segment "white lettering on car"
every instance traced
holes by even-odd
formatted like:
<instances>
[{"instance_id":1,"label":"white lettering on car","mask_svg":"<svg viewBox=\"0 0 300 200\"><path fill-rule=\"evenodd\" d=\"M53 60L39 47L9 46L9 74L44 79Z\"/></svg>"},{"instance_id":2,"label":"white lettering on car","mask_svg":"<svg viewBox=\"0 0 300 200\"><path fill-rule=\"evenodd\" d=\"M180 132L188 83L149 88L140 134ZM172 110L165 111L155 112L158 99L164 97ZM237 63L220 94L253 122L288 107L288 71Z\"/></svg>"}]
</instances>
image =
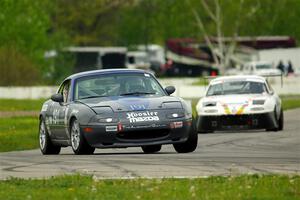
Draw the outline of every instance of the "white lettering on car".
<instances>
[{"instance_id":1,"label":"white lettering on car","mask_svg":"<svg viewBox=\"0 0 300 200\"><path fill-rule=\"evenodd\" d=\"M53 124L58 124L59 120L58 122L59 118L59 109L54 109L53 114Z\"/></svg>"},{"instance_id":2,"label":"white lettering on car","mask_svg":"<svg viewBox=\"0 0 300 200\"><path fill-rule=\"evenodd\" d=\"M48 107L48 104L42 106L42 110L40 111L44 112L42 111L47 111Z\"/></svg>"},{"instance_id":3,"label":"white lettering on car","mask_svg":"<svg viewBox=\"0 0 300 200\"><path fill-rule=\"evenodd\" d=\"M144 112L134 112L126 113L127 115L127 119L129 119L129 122L132 123L138 122L155 121L159 121L158 113L157 112L153 112L146 111Z\"/></svg>"},{"instance_id":4,"label":"white lettering on car","mask_svg":"<svg viewBox=\"0 0 300 200\"><path fill-rule=\"evenodd\" d=\"M130 108L133 110L145 110L146 109L145 105L130 105Z\"/></svg>"}]
</instances>

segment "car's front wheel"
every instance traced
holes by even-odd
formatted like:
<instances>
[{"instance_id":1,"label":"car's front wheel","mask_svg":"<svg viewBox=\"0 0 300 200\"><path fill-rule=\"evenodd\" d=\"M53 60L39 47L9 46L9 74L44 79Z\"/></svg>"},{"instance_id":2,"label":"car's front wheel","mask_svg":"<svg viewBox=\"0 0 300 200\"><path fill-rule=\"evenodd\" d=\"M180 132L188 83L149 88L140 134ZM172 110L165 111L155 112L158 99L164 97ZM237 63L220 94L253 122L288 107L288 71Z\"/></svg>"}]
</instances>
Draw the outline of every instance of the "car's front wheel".
<instances>
[{"instance_id":1,"label":"car's front wheel","mask_svg":"<svg viewBox=\"0 0 300 200\"><path fill-rule=\"evenodd\" d=\"M277 127L278 131L282 131L284 127L284 116L282 108L280 114L278 121L278 129Z\"/></svg>"},{"instance_id":2,"label":"car's front wheel","mask_svg":"<svg viewBox=\"0 0 300 200\"><path fill-rule=\"evenodd\" d=\"M71 135L70 140L71 138L71 144L73 151L76 155L85 154L93 154L95 150L95 148L91 147L87 142L82 133L80 130L79 124L78 124L77 120L75 120L72 122L71 131Z\"/></svg>"},{"instance_id":3,"label":"car's front wheel","mask_svg":"<svg viewBox=\"0 0 300 200\"><path fill-rule=\"evenodd\" d=\"M43 155L59 154L61 149L61 147L59 146L57 146L52 143L45 125L45 123L43 119L40 120L39 129L39 141L40 149Z\"/></svg>"},{"instance_id":4,"label":"car's front wheel","mask_svg":"<svg viewBox=\"0 0 300 200\"><path fill-rule=\"evenodd\" d=\"M159 152L161 149L161 145L151 145L149 146L142 146L142 148L143 152L148 154L153 153Z\"/></svg>"},{"instance_id":5,"label":"car's front wheel","mask_svg":"<svg viewBox=\"0 0 300 200\"><path fill-rule=\"evenodd\" d=\"M277 113L275 108L274 113L274 117L277 122L277 126L271 129L266 129L266 131L274 131L274 132L278 131L282 131L284 127L284 119L283 110L281 109L279 117L277 117Z\"/></svg>"},{"instance_id":6,"label":"car's front wheel","mask_svg":"<svg viewBox=\"0 0 300 200\"><path fill-rule=\"evenodd\" d=\"M189 153L195 151L196 147L197 149L198 139L198 134L195 126L194 123L193 124L190 130L188 138L186 142L177 144L173 144L175 150L179 153Z\"/></svg>"}]
</instances>

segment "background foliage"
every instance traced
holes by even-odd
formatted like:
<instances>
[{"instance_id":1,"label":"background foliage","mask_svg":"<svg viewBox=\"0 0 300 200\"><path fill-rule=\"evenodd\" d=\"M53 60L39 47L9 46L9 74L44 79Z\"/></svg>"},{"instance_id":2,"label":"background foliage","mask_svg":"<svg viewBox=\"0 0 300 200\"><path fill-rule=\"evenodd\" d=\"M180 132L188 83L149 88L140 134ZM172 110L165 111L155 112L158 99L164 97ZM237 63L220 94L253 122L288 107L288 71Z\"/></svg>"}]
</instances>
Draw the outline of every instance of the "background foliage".
<instances>
[{"instance_id":1,"label":"background foliage","mask_svg":"<svg viewBox=\"0 0 300 200\"><path fill-rule=\"evenodd\" d=\"M78 45L87 46L110 46L123 45L127 46L138 44L157 43L163 45L166 39L176 37L193 37L202 40L203 36L198 27L192 12L193 8L197 10L209 35L216 35L216 26L203 7L200 0L87 0L83 1L71 0L45 0L41 1L31 0L0 0L0 7L0 43L2 59L0 65L0 85L8 85L41 84L54 83L72 72L72 58L65 59L62 55L56 60L43 58L46 50L61 50L66 46L74 46ZM300 28L298 24L300 16L300 0L216 0L220 3L222 19L222 35L231 37L235 32L239 35L244 36L275 35L290 35L300 40ZM12 78L4 80L4 73L11 77L22 67L33 76L32 80L23 79L22 81ZM13 67L9 67L10 60L16 60L12 55L20 55L27 60L27 67L17 63ZM214 1L206 1L209 7L214 11ZM3 60L11 51L15 53ZM237 30L236 26L237 23L241 24ZM40 79L35 78L36 73Z\"/></svg>"}]
</instances>

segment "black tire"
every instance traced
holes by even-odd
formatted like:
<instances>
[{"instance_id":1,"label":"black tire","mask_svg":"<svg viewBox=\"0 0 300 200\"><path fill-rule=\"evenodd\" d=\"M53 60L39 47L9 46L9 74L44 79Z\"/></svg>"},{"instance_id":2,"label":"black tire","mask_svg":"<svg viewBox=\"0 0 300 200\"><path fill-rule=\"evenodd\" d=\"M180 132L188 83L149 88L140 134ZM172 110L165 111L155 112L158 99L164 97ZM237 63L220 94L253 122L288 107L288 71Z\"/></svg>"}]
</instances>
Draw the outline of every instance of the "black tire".
<instances>
[{"instance_id":1,"label":"black tire","mask_svg":"<svg viewBox=\"0 0 300 200\"><path fill-rule=\"evenodd\" d=\"M193 123L191 128L189 134L188 138L186 142L177 144L173 144L174 148L175 149L177 153L189 153L195 151L197 147L198 141L198 134L196 130L195 124Z\"/></svg>"},{"instance_id":2,"label":"black tire","mask_svg":"<svg viewBox=\"0 0 300 200\"><path fill-rule=\"evenodd\" d=\"M40 120L39 129L39 143L40 149L43 155L55 155L60 153L62 147L54 145L51 140L46 127L43 119Z\"/></svg>"},{"instance_id":3,"label":"black tire","mask_svg":"<svg viewBox=\"0 0 300 200\"><path fill-rule=\"evenodd\" d=\"M198 117L196 121L197 125L195 125L197 132L197 133L201 134L205 134L212 133L215 131L213 130L203 130L199 128L199 122Z\"/></svg>"},{"instance_id":4,"label":"black tire","mask_svg":"<svg viewBox=\"0 0 300 200\"><path fill-rule=\"evenodd\" d=\"M275 132L280 131L282 131L284 127L284 119L283 110L281 109L279 118L277 119L277 114L276 109L275 107L274 114L275 120L277 120L277 125L276 127L270 129L266 129L266 131L270 132L271 131Z\"/></svg>"},{"instance_id":5,"label":"black tire","mask_svg":"<svg viewBox=\"0 0 300 200\"><path fill-rule=\"evenodd\" d=\"M156 153L160 151L161 149L161 145L151 145L149 146L143 146L141 147L144 153L149 154Z\"/></svg>"},{"instance_id":6,"label":"black tire","mask_svg":"<svg viewBox=\"0 0 300 200\"><path fill-rule=\"evenodd\" d=\"M207 130L205 131L201 130L199 131L198 132L198 133L203 134L213 133L215 132L211 130Z\"/></svg>"},{"instance_id":7,"label":"black tire","mask_svg":"<svg viewBox=\"0 0 300 200\"><path fill-rule=\"evenodd\" d=\"M79 124L78 123L76 119L71 123L70 137L70 141L72 148L73 152L77 155L84 155L93 154L95 150L95 148L90 146L87 142L80 130Z\"/></svg>"},{"instance_id":8,"label":"black tire","mask_svg":"<svg viewBox=\"0 0 300 200\"><path fill-rule=\"evenodd\" d=\"M278 120L278 129L277 127L278 131L282 131L284 127L284 116L283 111L281 108L280 116Z\"/></svg>"}]
</instances>

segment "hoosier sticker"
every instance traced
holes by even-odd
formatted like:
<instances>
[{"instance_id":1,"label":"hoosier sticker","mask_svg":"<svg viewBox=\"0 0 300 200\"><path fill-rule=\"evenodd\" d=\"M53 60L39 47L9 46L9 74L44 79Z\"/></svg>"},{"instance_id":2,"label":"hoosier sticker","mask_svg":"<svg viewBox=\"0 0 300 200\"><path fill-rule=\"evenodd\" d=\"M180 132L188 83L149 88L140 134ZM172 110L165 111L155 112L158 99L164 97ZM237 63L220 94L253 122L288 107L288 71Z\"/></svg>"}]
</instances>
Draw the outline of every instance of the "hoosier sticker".
<instances>
[{"instance_id":1,"label":"hoosier sticker","mask_svg":"<svg viewBox=\"0 0 300 200\"><path fill-rule=\"evenodd\" d=\"M158 113L156 112L151 112L148 111L144 112L134 112L126 113L127 115L127 119L129 119L130 123L151 121L159 121Z\"/></svg>"}]
</instances>

